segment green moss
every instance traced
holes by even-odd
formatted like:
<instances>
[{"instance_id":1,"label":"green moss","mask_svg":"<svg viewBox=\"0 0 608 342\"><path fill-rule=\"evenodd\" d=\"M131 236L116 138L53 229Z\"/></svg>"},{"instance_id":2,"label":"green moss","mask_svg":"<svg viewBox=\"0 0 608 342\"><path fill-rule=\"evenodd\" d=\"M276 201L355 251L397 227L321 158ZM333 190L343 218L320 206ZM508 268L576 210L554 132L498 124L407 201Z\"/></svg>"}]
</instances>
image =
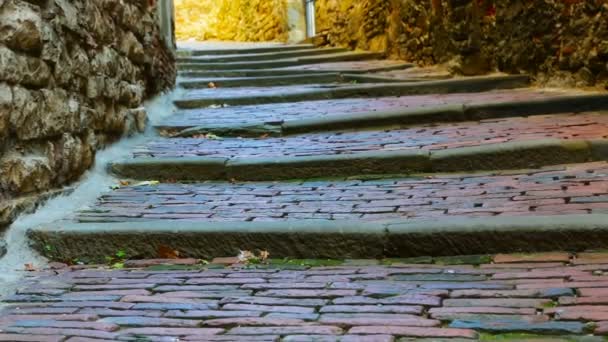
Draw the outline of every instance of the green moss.
<instances>
[{"instance_id":1,"label":"green moss","mask_svg":"<svg viewBox=\"0 0 608 342\"><path fill-rule=\"evenodd\" d=\"M560 336L552 336L532 334L522 333L493 334L481 333L479 340L482 341L533 341L535 340L542 341L567 342L574 342L579 340L576 337Z\"/></svg>"},{"instance_id":2,"label":"green moss","mask_svg":"<svg viewBox=\"0 0 608 342\"><path fill-rule=\"evenodd\" d=\"M469 255L467 256L459 256L441 257L435 258L435 263L442 265L477 265L490 263L492 261L492 257L489 255Z\"/></svg>"},{"instance_id":3,"label":"green moss","mask_svg":"<svg viewBox=\"0 0 608 342\"><path fill-rule=\"evenodd\" d=\"M553 308L558 306L558 303L554 301L550 301L550 302L545 303L541 306L544 308Z\"/></svg>"},{"instance_id":4,"label":"green moss","mask_svg":"<svg viewBox=\"0 0 608 342\"><path fill-rule=\"evenodd\" d=\"M384 259L380 262L384 265L388 265L409 264L432 264L433 262L433 258L429 256L428 256L423 257L401 258L390 258Z\"/></svg>"}]
</instances>

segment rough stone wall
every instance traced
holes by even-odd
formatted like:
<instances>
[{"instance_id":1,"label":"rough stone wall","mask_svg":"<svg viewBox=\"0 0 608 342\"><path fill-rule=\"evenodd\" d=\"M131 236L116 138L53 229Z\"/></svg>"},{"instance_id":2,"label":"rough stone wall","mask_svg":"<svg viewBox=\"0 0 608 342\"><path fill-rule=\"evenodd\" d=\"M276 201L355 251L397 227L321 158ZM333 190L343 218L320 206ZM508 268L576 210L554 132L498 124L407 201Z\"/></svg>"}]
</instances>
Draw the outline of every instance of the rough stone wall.
<instances>
[{"instance_id":1,"label":"rough stone wall","mask_svg":"<svg viewBox=\"0 0 608 342\"><path fill-rule=\"evenodd\" d=\"M175 0L176 22L176 35L178 40L186 40L190 39L203 40L250 41L286 41L288 37L287 6L286 0Z\"/></svg>"},{"instance_id":2,"label":"rough stone wall","mask_svg":"<svg viewBox=\"0 0 608 342\"><path fill-rule=\"evenodd\" d=\"M39 199L49 194L51 190L75 180L91 167L96 150L125 134L144 130L147 114L141 106L143 100L174 84L175 72L172 53L160 39L153 0L48 0L42 1L0 0L0 227L11 222L19 211L26 209Z\"/></svg>"},{"instance_id":3,"label":"rough stone wall","mask_svg":"<svg viewBox=\"0 0 608 342\"><path fill-rule=\"evenodd\" d=\"M536 76L540 83L571 86L608 86L608 0L371 0L317 0L317 23L319 35L315 41L322 45L346 46L376 51L386 51L390 56L404 59L424 65L447 63L455 73L474 75L496 70L512 73L526 72Z\"/></svg>"}]
</instances>

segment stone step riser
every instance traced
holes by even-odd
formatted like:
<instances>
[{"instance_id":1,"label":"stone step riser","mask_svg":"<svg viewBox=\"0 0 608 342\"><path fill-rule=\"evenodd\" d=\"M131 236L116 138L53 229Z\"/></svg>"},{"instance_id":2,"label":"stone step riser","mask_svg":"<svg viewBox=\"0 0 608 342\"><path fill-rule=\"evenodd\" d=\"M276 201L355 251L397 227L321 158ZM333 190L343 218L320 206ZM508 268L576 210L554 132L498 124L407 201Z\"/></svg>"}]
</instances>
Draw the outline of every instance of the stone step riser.
<instances>
[{"instance_id":1,"label":"stone step riser","mask_svg":"<svg viewBox=\"0 0 608 342\"><path fill-rule=\"evenodd\" d=\"M238 62L242 61L244 62L272 60L300 57L323 55L334 53L338 53L347 52L348 50L344 48L327 48L325 49L308 49L274 53L244 54L227 55L215 57L181 57L177 58L177 63L221 63Z\"/></svg>"},{"instance_id":2,"label":"stone step riser","mask_svg":"<svg viewBox=\"0 0 608 342\"><path fill-rule=\"evenodd\" d=\"M603 248L608 238L608 216L600 214L576 215L517 217L454 218L429 221L419 220L385 221L364 222L360 221L305 220L274 222L219 222L155 221L135 223L56 224L32 229L28 233L34 248L54 260L87 260L103 262L108 255L114 255L118 249L139 258L156 258L159 249L179 250L181 256L210 260L214 257L237 255L242 250L267 250L273 258L328 258L332 259L435 256L513 252L533 252L557 250L579 251L591 248Z\"/></svg>"},{"instance_id":3,"label":"stone step riser","mask_svg":"<svg viewBox=\"0 0 608 342\"><path fill-rule=\"evenodd\" d=\"M282 94L262 96L240 96L186 99L173 101L177 107L183 109L192 109L206 107L214 105L246 105L308 101L348 98L360 98L433 94L484 92L490 90L523 88L529 86L530 80L528 76L519 76L480 77L461 80L460 79L410 83L368 84L348 86L330 89L308 90Z\"/></svg>"},{"instance_id":4,"label":"stone step riser","mask_svg":"<svg viewBox=\"0 0 608 342\"><path fill-rule=\"evenodd\" d=\"M402 151L376 151L348 154L299 157L253 158L244 159L234 158L187 157L181 158L137 158L115 163L109 165L110 171L121 177L147 180L151 179L200 180L233 180L254 181L300 179L331 177L345 177L363 175L404 174L434 172L446 172L519 169L535 168L552 165L608 160L608 140L573 140L545 139L449 149L434 151L406 150Z\"/></svg>"},{"instance_id":5,"label":"stone step riser","mask_svg":"<svg viewBox=\"0 0 608 342\"><path fill-rule=\"evenodd\" d=\"M356 61L361 61L379 59L383 57L383 53L347 53L343 54L331 55L326 56L310 57L297 58L278 60L271 60L252 62L209 63L203 62L177 63L178 70L190 71L203 70L227 70L250 69L265 69L289 67L311 64L339 62Z\"/></svg>"},{"instance_id":6,"label":"stone step riser","mask_svg":"<svg viewBox=\"0 0 608 342\"><path fill-rule=\"evenodd\" d=\"M397 125L401 127L406 127L420 124L458 122L505 118L521 116L529 116L562 113L575 113L608 110L608 95L600 94L592 95L566 96L539 100L517 101L507 102L440 106L410 110L376 111L366 113L346 114L316 119L308 119L288 121L281 124L273 125L262 123L245 126L210 127L201 126L188 128L172 136L175 137L189 137L200 134L211 133L227 137L235 136L258 137L264 134L272 136L288 135L360 128L377 128ZM176 130L170 126L155 126L160 132Z\"/></svg>"}]
</instances>

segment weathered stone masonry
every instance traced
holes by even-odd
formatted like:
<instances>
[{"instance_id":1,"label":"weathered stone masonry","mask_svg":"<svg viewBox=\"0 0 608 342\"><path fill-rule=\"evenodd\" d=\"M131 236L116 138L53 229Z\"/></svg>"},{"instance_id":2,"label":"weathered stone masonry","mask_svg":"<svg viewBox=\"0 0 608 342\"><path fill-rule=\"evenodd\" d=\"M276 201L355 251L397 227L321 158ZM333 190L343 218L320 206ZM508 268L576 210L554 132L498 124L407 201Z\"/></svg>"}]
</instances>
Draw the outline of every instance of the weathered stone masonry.
<instances>
[{"instance_id":1,"label":"weathered stone masonry","mask_svg":"<svg viewBox=\"0 0 608 342\"><path fill-rule=\"evenodd\" d=\"M176 35L178 39L185 40L189 39L206 40L212 39L242 41L286 41L288 37L288 16L287 12L288 4L286 0L177 0L175 4L176 12Z\"/></svg>"},{"instance_id":2,"label":"weathered stone masonry","mask_svg":"<svg viewBox=\"0 0 608 342\"><path fill-rule=\"evenodd\" d=\"M147 115L141 105L143 100L173 85L175 78L173 55L160 38L154 1L119 0L87 1L50 0L44 1L0 0L0 228L13 220L16 213L49 191L76 179L92 165L96 150L123 135L144 129Z\"/></svg>"},{"instance_id":3,"label":"weathered stone masonry","mask_svg":"<svg viewBox=\"0 0 608 342\"><path fill-rule=\"evenodd\" d=\"M538 82L570 86L596 86L608 87L608 0L533 0L529 1L515 0L352 0L317 0L318 43L387 52L390 56L401 58L424 65L448 62L453 72L467 75L482 74L495 69L511 73L525 72L537 76Z\"/></svg>"}]
</instances>

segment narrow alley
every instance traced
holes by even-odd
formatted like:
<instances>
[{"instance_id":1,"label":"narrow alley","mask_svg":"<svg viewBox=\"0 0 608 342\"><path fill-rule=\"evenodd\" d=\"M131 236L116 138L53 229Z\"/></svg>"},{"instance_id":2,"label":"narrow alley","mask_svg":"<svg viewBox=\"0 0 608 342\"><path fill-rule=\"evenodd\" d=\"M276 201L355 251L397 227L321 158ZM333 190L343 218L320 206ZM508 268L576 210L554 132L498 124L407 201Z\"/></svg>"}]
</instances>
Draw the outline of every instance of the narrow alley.
<instances>
[{"instance_id":1,"label":"narrow alley","mask_svg":"<svg viewBox=\"0 0 608 342\"><path fill-rule=\"evenodd\" d=\"M265 45L214 50L182 50L178 61L180 94L174 103L176 111L154 127L160 134L140 142L126 159L111 160L108 166L118 185L59 221L31 228L27 235L36 250L52 261L48 269L26 271L15 294L4 297L0 313L0 341L461 341L465 340L602 341L608 330L608 253L600 251L608 237L608 122L603 111L608 108L606 92L534 88L526 75L454 77L435 69L382 59L382 54L300 45Z\"/></svg>"}]
</instances>

